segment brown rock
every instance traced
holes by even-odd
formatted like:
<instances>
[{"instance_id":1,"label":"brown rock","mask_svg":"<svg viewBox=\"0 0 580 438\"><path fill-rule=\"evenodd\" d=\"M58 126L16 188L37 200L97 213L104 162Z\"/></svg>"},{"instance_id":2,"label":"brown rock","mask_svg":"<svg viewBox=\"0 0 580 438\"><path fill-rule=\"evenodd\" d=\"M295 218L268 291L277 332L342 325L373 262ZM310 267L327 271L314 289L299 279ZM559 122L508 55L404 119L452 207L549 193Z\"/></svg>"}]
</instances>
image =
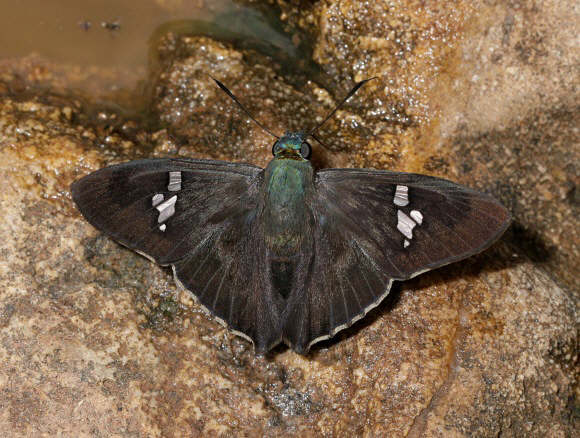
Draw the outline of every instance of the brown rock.
<instances>
[{"instance_id":1,"label":"brown rock","mask_svg":"<svg viewBox=\"0 0 580 438\"><path fill-rule=\"evenodd\" d=\"M307 2L302 17L292 13L290 2L280 2L286 17L314 36L313 57L335 84L305 83L299 87L260 57L208 38L173 36L162 40L159 71L153 79L151 108L166 128L153 132L106 109L96 118L82 100L30 92L39 64L24 62L18 67L29 74L11 76L10 64L3 64L0 111L0 158L2 223L0 227L0 436L205 436L209 435L326 436L573 436L578 427L578 208L577 55L569 47L576 36L573 4L555 2L508 4L409 3L387 7L381 3L339 1ZM318 166L369 166L435 174L471 184L502 199L515 213L513 230L483 254L395 286L386 301L356 325L302 357L280 347L265 359L255 357L250 343L229 333L175 286L170 273L94 231L75 211L67 189L74 179L105 164L144 156L177 155L250 161L262 165L269 159L272 138L251 123L207 77L208 72L224 81L260 121L275 131L305 128L328 111L355 80L379 74L321 132L322 141L340 150L336 154L316 148ZM44 63L42 80L49 84L55 67Z\"/></svg>"}]
</instances>

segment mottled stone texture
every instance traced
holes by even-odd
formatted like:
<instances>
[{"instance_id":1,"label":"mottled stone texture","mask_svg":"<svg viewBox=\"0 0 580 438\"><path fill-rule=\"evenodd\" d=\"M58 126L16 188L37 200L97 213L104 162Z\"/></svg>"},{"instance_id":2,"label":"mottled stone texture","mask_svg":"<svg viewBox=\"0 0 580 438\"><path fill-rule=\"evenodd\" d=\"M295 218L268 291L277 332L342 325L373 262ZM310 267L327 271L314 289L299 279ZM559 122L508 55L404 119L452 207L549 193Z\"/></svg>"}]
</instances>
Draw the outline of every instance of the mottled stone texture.
<instances>
[{"instance_id":1,"label":"mottled stone texture","mask_svg":"<svg viewBox=\"0 0 580 438\"><path fill-rule=\"evenodd\" d=\"M253 436L572 437L579 428L578 375L578 95L577 4L567 1L488 2L478 5L459 2L375 2L322 0L305 2L301 16L296 15L296 1L280 3L288 30L294 29L296 40L311 41L311 56L331 83L300 82L284 75L284 68L250 51L202 37L167 36L161 43L158 67L152 75L150 108L166 129L146 129L144 124L104 109L96 119L81 100L50 92L52 82L62 89L62 68L36 59L1 64L0 143L1 204L0 245L0 436L126 436L130 437ZM395 286L388 299L361 322L302 357L280 347L266 358L256 358L249 343L232 335L204 313L173 282L170 272L127 250L92 229L74 210L68 188L73 179L109 163L146 156L180 155L250 161L262 165L268 161L272 139L243 116L207 77L208 72L226 82L259 120L276 131L309 127L335 104L355 80L377 75L319 134L336 153L316 147L318 166L367 166L428 173L451 178L494 194L513 210L516 221L503 239L483 254Z\"/></svg>"}]
</instances>

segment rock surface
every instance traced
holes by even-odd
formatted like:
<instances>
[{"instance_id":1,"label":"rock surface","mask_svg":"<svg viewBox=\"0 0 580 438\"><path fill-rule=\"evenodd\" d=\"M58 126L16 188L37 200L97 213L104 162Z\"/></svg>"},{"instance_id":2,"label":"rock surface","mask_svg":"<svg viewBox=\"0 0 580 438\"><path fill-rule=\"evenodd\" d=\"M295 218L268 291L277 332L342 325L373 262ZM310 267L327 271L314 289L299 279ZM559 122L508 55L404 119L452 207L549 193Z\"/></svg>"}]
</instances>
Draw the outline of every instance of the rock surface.
<instances>
[{"instance_id":1,"label":"rock surface","mask_svg":"<svg viewBox=\"0 0 580 438\"><path fill-rule=\"evenodd\" d=\"M578 19L570 2L489 3L483 5L411 2L396 4L342 1L307 2L302 15L296 15L294 2L279 2L288 23L313 36L312 57L335 84L306 83L299 87L276 66L249 52L202 37L169 36L161 42L159 68L152 74L151 110L166 129L147 130L138 118L123 118L107 109L94 118L85 101L51 92L34 93L36 83L63 85L57 67L37 60L2 64L0 116L0 168L4 219L0 228L0 436L259 436L525 436L568 437L578 430L578 154L578 52L573 52ZM302 358L281 346L265 358L255 358L251 344L229 333L174 285L171 273L99 234L78 215L70 199L69 184L78 177L110 163L148 156L174 155L249 161L263 166L269 159L272 138L249 121L207 78L208 71L225 82L258 120L275 131L304 128L326 114L356 80L375 75L380 78L370 83L320 131L321 139L339 152L315 150L319 167L362 166L428 173L450 178L494 194L514 211L515 223L501 241L482 254L395 286L386 301L360 322Z\"/></svg>"}]
</instances>

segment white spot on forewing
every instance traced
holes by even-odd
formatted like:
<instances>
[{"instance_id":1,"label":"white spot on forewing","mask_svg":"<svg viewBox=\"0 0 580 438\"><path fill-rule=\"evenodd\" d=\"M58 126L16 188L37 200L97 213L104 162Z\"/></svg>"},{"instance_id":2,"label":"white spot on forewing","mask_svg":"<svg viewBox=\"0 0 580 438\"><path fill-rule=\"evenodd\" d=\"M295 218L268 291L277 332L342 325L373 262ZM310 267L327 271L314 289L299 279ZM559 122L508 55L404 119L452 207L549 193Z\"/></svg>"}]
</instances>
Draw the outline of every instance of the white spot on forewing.
<instances>
[{"instance_id":1,"label":"white spot on forewing","mask_svg":"<svg viewBox=\"0 0 580 438\"><path fill-rule=\"evenodd\" d=\"M416 210L412 210L410 213L411 218L414 219L417 224L421 225L422 223L423 218L422 214L418 211Z\"/></svg>"},{"instance_id":2,"label":"white spot on forewing","mask_svg":"<svg viewBox=\"0 0 580 438\"><path fill-rule=\"evenodd\" d=\"M172 172L174 171L170 172L169 173L169 183L167 187L169 191L177 191L181 190L182 175L183 174L179 171Z\"/></svg>"},{"instance_id":3,"label":"white spot on forewing","mask_svg":"<svg viewBox=\"0 0 580 438\"><path fill-rule=\"evenodd\" d=\"M400 206L404 206L408 205L409 202L408 197L408 187L406 186L397 185L396 188L395 195L393 201L395 205Z\"/></svg>"},{"instance_id":4,"label":"white spot on forewing","mask_svg":"<svg viewBox=\"0 0 580 438\"><path fill-rule=\"evenodd\" d=\"M400 210L398 210L398 219L397 228L403 235L409 239L413 239L412 231L416 224L410 217Z\"/></svg>"},{"instance_id":5,"label":"white spot on forewing","mask_svg":"<svg viewBox=\"0 0 580 438\"><path fill-rule=\"evenodd\" d=\"M161 194L155 194L152 199L152 204L154 208L164 200L164 196Z\"/></svg>"},{"instance_id":6,"label":"white spot on forewing","mask_svg":"<svg viewBox=\"0 0 580 438\"><path fill-rule=\"evenodd\" d=\"M175 212L175 204L177 200L177 196L175 195L161 204L156 207L160 213L158 219L158 223L162 223L172 216Z\"/></svg>"},{"instance_id":7,"label":"white spot on forewing","mask_svg":"<svg viewBox=\"0 0 580 438\"><path fill-rule=\"evenodd\" d=\"M163 224L159 226L159 229L164 232L166 230L166 226L167 225Z\"/></svg>"},{"instance_id":8,"label":"white spot on forewing","mask_svg":"<svg viewBox=\"0 0 580 438\"><path fill-rule=\"evenodd\" d=\"M404 241L404 248L408 247L410 244L410 243L406 238Z\"/></svg>"}]
</instances>

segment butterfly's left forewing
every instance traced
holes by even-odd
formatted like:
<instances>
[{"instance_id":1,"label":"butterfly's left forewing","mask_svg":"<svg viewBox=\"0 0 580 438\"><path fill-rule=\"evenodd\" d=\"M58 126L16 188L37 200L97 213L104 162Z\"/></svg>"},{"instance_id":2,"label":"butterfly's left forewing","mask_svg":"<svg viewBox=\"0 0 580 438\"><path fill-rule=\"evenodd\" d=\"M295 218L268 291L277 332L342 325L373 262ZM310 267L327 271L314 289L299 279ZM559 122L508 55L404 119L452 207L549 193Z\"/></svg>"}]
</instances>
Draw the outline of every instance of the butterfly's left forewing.
<instances>
[{"instance_id":1,"label":"butterfly's left forewing","mask_svg":"<svg viewBox=\"0 0 580 438\"><path fill-rule=\"evenodd\" d=\"M204 160L168 159L148 159L128 162L103 168L84 177L72 185L72 196L79 210L88 221L99 230L130 248L143 253L162 265L167 265L183 257L207 235L214 231L222 217L227 217L229 209L239 207L251 209L256 203L257 195L256 182L261 169L251 165Z\"/></svg>"},{"instance_id":2,"label":"butterfly's left forewing","mask_svg":"<svg viewBox=\"0 0 580 438\"><path fill-rule=\"evenodd\" d=\"M262 168L235 163L201 160L171 159L150 159L134 161L107 167L92 173L72 185L73 198L83 216L98 230L163 265L172 265L177 279L188 290L209 310L233 329L253 341L258 352L264 352L280 340L279 297L273 293L260 229L259 190Z\"/></svg>"},{"instance_id":3,"label":"butterfly's left forewing","mask_svg":"<svg viewBox=\"0 0 580 438\"><path fill-rule=\"evenodd\" d=\"M328 338L363 316L387 295L393 280L405 280L421 273L469 256L484 250L500 236L509 224L511 217L508 211L492 197L453 182L425 175L382 171L347 169L328 169L317 173L315 198L312 204L312 213L315 218L314 235L314 246L308 279L293 294L294 302L288 305L284 318L284 338L295 350L304 352L315 342Z\"/></svg>"}]
</instances>

